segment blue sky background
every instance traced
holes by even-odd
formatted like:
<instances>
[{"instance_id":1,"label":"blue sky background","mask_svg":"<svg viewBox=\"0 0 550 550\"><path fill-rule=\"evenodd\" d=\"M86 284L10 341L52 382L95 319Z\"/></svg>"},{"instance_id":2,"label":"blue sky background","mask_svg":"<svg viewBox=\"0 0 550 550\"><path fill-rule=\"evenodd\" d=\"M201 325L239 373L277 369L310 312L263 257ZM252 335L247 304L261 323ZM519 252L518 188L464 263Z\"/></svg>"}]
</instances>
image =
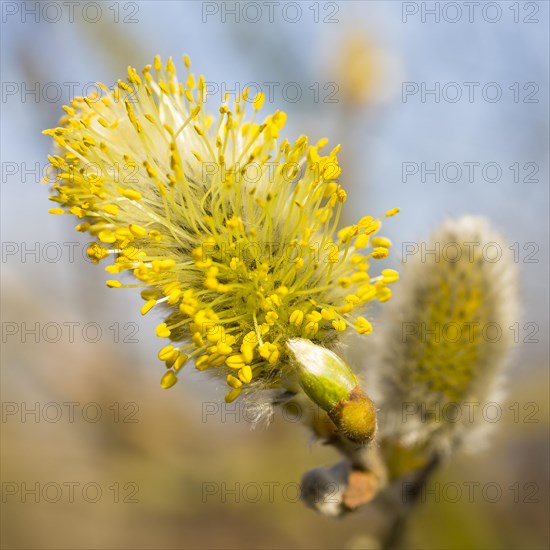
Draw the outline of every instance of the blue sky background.
<instances>
[{"instance_id":1,"label":"blue sky background","mask_svg":"<svg viewBox=\"0 0 550 550\"><path fill-rule=\"evenodd\" d=\"M27 170L44 162L52 144L40 130L56 125L72 81L78 94L97 79L110 85L125 74L127 64L140 68L158 53L181 60L181 53L189 53L196 71L205 74L207 80L230 90L249 82L278 82L272 104L266 102L265 110L284 109L290 114L285 136L293 137L305 132L315 140L325 135L342 145L345 157L343 181L353 194L346 211L349 221L367 213L378 214L397 204L403 212L388 223L386 232L396 243L397 254L403 241L423 240L445 216L469 213L486 215L511 243L536 243L536 264L520 263L526 319L540 323L542 335L547 332L548 272L548 2L532 2L513 9L513 2L499 2L490 10L475 9L471 23L465 5L458 23L445 21L457 17L454 8L440 8L440 22L421 12L435 3L385 1L301 3L301 15L287 1L273 7L273 23L269 23L269 9L262 7L259 23L248 22L257 16L256 8L240 4L239 24L230 12L234 3L172 2L119 2L117 24L113 3L103 2L99 21L95 8L76 7L71 24L68 9L53 7L34 16L34 2L4 5L2 32L2 74L4 96L2 119L2 158L5 163L26 163ZM24 181L4 164L2 187L2 240L21 242L78 241L81 236L67 231L72 222L47 216L47 187L35 184L36 176L29 173ZM319 82L321 99L327 95L322 86L338 82L343 44L350 34L366 37L384 57L383 101L350 109L342 104L342 94L335 93L336 103L315 102L311 86ZM118 307L136 298L103 291L98 270L83 268L77 277L68 263L19 263L17 254L3 266L39 293L78 307L81 285L94 289L96 305ZM456 183L412 176L402 182L404 162L425 163L427 168L457 162L463 169L463 178ZM402 100L402 82L414 82L432 89L435 83L459 82L464 97L455 104L429 95L423 104L419 93ZM538 183L514 182L510 164L536 163ZM496 82L502 90L502 100L492 103L484 100L481 90L486 83ZM485 181L480 168L494 161L504 170L499 182ZM303 94L298 102L286 101L281 89L289 82L297 82ZM535 82L537 103L522 103L526 82ZM475 182L468 181L464 162L477 162ZM478 82L473 102L467 101L465 82ZM520 103L509 89L516 81L520 87ZM21 92L38 84L39 97ZM525 349L526 354L545 354L540 347ZM220 92L210 99L213 110L221 98ZM47 101L61 90L59 101Z\"/></svg>"}]
</instances>

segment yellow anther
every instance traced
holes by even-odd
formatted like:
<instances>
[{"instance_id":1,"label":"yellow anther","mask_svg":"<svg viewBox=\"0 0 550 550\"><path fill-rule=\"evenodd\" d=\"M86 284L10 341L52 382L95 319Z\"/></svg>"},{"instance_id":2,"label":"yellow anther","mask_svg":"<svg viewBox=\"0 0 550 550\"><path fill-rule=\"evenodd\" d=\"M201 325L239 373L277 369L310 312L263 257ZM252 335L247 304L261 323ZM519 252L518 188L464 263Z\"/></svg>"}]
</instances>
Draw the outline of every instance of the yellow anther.
<instances>
[{"instance_id":1,"label":"yellow anther","mask_svg":"<svg viewBox=\"0 0 550 550\"><path fill-rule=\"evenodd\" d=\"M204 341L201 334L198 332L194 332L192 336L192 341L194 345L198 348L202 347L204 345Z\"/></svg>"},{"instance_id":2,"label":"yellow anther","mask_svg":"<svg viewBox=\"0 0 550 550\"><path fill-rule=\"evenodd\" d=\"M255 110L260 110L262 107L265 99L265 95L261 92L259 92L256 96L253 102L253 106Z\"/></svg>"},{"instance_id":3,"label":"yellow anther","mask_svg":"<svg viewBox=\"0 0 550 550\"><path fill-rule=\"evenodd\" d=\"M335 245L330 246L330 251L327 256L326 261L330 263L338 263L340 258L340 251L338 247Z\"/></svg>"},{"instance_id":4,"label":"yellow anther","mask_svg":"<svg viewBox=\"0 0 550 550\"><path fill-rule=\"evenodd\" d=\"M82 208L75 206L74 206L69 209L69 210L72 214L80 218L84 217L86 214L85 210L82 209ZM118 208L117 211L118 213Z\"/></svg>"},{"instance_id":5,"label":"yellow anther","mask_svg":"<svg viewBox=\"0 0 550 550\"><path fill-rule=\"evenodd\" d=\"M305 326L303 330L304 337L305 336L309 338L312 338L317 336L319 328L319 324L318 323L314 321L309 321Z\"/></svg>"},{"instance_id":6,"label":"yellow anther","mask_svg":"<svg viewBox=\"0 0 550 550\"><path fill-rule=\"evenodd\" d=\"M323 318L321 313L317 311L313 311L305 316L310 322L318 322Z\"/></svg>"},{"instance_id":7,"label":"yellow anther","mask_svg":"<svg viewBox=\"0 0 550 550\"><path fill-rule=\"evenodd\" d=\"M200 355L195 362L195 366L197 370L205 370L209 365L210 361L210 357L207 355Z\"/></svg>"},{"instance_id":8,"label":"yellow anther","mask_svg":"<svg viewBox=\"0 0 550 550\"><path fill-rule=\"evenodd\" d=\"M242 358L245 364L246 363L250 363L253 361L254 357L254 347L249 344L243 343L240 348Z\"/></svg>"},{"instance_id":9,"label":"yellow anther","mask_svg":"<svg viewBox=\"0 0 550 550\"><path fill-rule=\"evenodd\" d=\"M207 324L206 333L206 337L209 342L216 343L221 340L223 341L225 337L225 330L222 325L208 326Z\"/></svg>"},{"instance_id":10,"label":"yellow anther","mask_svg":"<svg viewBox=\"0 0 550 550\"><path fill-rule=\"evenodd\" d=\"M384 247L388 248L392 245L391 240L385 237L375 236L377 237L373 237L371 242L374 247Z\"/></svg>"},{"instance_id":11,"label":"yellow anther","mask_svg":"<svg viewBox=\"0 0 550 550\"><path fill-rule=\"evenodd\" d=\"M383 269L381 273L383 277L383 282L387 284L389 284L395 282L400 279L399 278L399 274L396 270L390 269Z\"/></svg>"},{"instance_id":12,"label":"yellow anther","mask_svg":"<svg viewBox=\"0 0 550 550\"><path fill-rule=\"evenodd\" d=\"M217 353L221 354L222 355L228 355L232 353L233 352L233 348L229 345L226 343L219 341L221 342L218 342L216 347L217 349Z\"/></svg>"},{"instance_id":13,"label":"yellow anther","mask_svg":"<svg viewBox=\"0 0 550 550\"><path fill-rule=\"evenodd\" d=\"M225 401L226 403L230 403L234 401L239 396L241 392L241 388L236 388L238 389L233 389L225 395Z\"/></svg>"},{"instance_id":14,"label":"yellow anther","mask_svg":"<svg viewBox=\"0 0 550 550\"><path fill-rule=\"evenodd\" d=\"M176 262L172 259L165 259L163 260L153 260L152 264L152 268L155 273L159 273L167 271L173 268L176 264Z\"/></svg>"},{"instance_id":15,"label":"yellow anther","mask_svg":"<svg viewBox=\"0 0 550 550\"><path fill-rule=\"evenodd\" d=\"M168 296L167 304L172 305L177 304L180 299L182 295L183 294L181 290L177 289L174 289Z\"/></svg>"},{"instance_id":16,"label":"yellow anther","mask_svg":"<svg viewBox=\"0 0 550 550\"><path fill-rule=\"evenodd\" d=\"M316 146L318 150L321 149L327 145L329 141L328 138L323 138L319 140Z\"/></svg>"},{"instance_id":17,"label":"yellow anther","mask_svg":"<svg viewBox=\"0 0 550 550\"><path fill-rule=\"evenodd\" d=\"M245 362L243 356L239 354L240 355L234 355L226 359L225 362L227 366L234 369L238 369L242 368L245 364Z\"/></svg>"},{"instance_id":18,"label":"yellow anther","mask_svg":"<svg viewBox=\"0 0 550 550\"><path fill-rule=\"evenodd\" d=\"M226 380L228 385L233 388L236 389L240 388L242 385L242 381L232 375L228 375Z\"/></svg>"},{"instance_id":19,"label":"yellow anther","mask_svg":"<svg viewBox=\"0 0 550 550\"><path fill-rule=\"evenodd\" d=\"M137 237L142 237L146 235L148 231L144 228L138 225L134 224L129 224L128 228L133 235Z\"/></svg>"},{"instance_id":20,"label":"yellow anther","mask_svg":"<svg viewBox=\"0 0 550 550\"><path fill-rule=\"evenodd\" d=\"M233 217L226 222L229 229L235 230L239 231L244 232L244 225L241 219L233 216Z\"/></svg>"},{"instance_id":21,"label":"yellow anther","mask_svg":"<svg viewBox=\"0 0 550 550\"><path fill-rule=\"evenodd\" d=\"M346 192L342 189L341 188L336 191L337 200L342 203L346 201L347 197L347 196Z\"/></svg>"},{"instance_id":22,"label":"yellow anther","mask_svg":"<svg viewBox=\"0 0 550 550\"><path fill-rule=\"evenodd\" d=\"M385 247L375 247L372 252L371 255L374 259L383 259L387 257L388 257L389 253L388 249Z\"/></svg>"},{"instance_id":23,"label":"yellow anther","mask_svg":"<svg viewBox=\"0 0 550 550\"><path fill-rule=\"evenodd\" d=\"M277 320L279 316L278 315L276 312L271 311L267 313L265 318L268 325L274 325Z\"/></svg>"},{"instance_id":24,"label":"yellow anther","mask_svg":"<svg viewBox=\"0 0 550 550\"><path fill-rule=\"evenodd\" d=\"M144 315L148 312L156 305L157 301L154 299L150 299L143 305L140 311L142 315Z\"/></svg>"},{"instance_id":25,"label":"yellow anther","mask_svg":"<svg viewBox=\"0 0 550 550\"><path fill-rule=\"evenodd\" d=\"M336 308L336 311L341 314L346 314L352 312L354 308L354 304L351 302L347 302L346 304Z\"/></svg>"},{"instance_id":26,"label":"yellow anther","mask_svg":"<svg viewBox=\"0 0 550 550\"><path fill-rule=\"evenodd\" d=\"M245 336L243 340L243 345L245 344L254 348L258 345L258 337L255 331L249 331Z\"/></svg>"},{"instance_id":27,"label":"yellow anther","mask_svg":"<svg viewBox=\"0 0 550 550\"><path fill-rule=\"evenodd\" d=\"M177 383L178 379L176 375L173 371L169 370L171 371L166 372L161 379L161 380L160 384L163 389L168 389L175 385Z\"/></svg>"},{"instance_id":28,"label":"yellow anther","mask_svg":"<svg viewBox=\"0 0 550 550\"><path fill-rule=\"evenodd\" d=\"M261 357L267 360L269 364L275 364L279 357L280 353L277 345L269 342L265 342L264 344L260 345L258 349Z\"/></svg>"},{"instance_id":29,"label":"yellow anther","mask_svg":"<svg viewBox=\"0 0 550 550\"><path fill-rule=\"evenodd\" d=\"M167 361L170 357L174 355L174 352L176 352L176 357L178 353L175 349L173 345L167 345L158 352L158 356L159 360L163 361Z\"/></svg>"},{"instance_id":30,"label":"yellow anther","mask_svg":"<svg viewBox=\"0 0 550 550\"><path fill-rule=\"evenodd\" d=\"M378 292L378 301L381 302L385 302L391 299L392 295L392 293L391 289L386 287L382 289L382 290Z\"/></svg>"},{"instance_id":31,"label":"yellow anther","mask_svg":"<svg viewBox=\"0 0 550 550\"><path fill-rule=\"evenodd\" d=\"M117 191L124 197L130 200L132 200L139 201L142 197L141 193L131 189L126 189L119 187L117 187Z\"/></svg>"},{"instance_id":32,"label":"yellow anther","mask_svg":"<svg viewBox=\"0 0 550 550\"><path fill-rule=\"evenodd\" d=\"M369 237L367 235L363 234L361 235L360 235L355 239L354 246L356 249L360 249L364 248L368 245L369 241Z\"/></svg>"},{"instance_id":33,"label":"yellow anther","mask_svg":"<svg viewBox=\"0 0 550 550\"><path fill-rule=\"evenodd\" d=\"M371 324L368 320L363 317L358 317L356 324L356 328L358 333L361 334L367 334L371 333L373 329Z\"/></svg>"},{"instance_id":34,"label":"yellow anther","mask_svg":"<svg viewBox=\"0 0 550 550\"><path fill-rule=\"evenodd\" d=\"M358 226L354 224L354 226L345 227L338 232L338 238L344 243L348 242L350 240L356 235L357 235L358 230Z\"/></svg>"},{"instance_id":35,"label":"yellow anther","mask_svg":"<svg viewBox=\"0 0 550 550\"><path fill-rule=\"evenodd\" d=\"M322 309L321 311L321 315L324 320L330 321L336 319L336 312L332 309Z\"/></svg>"},{"instance_id":36,"label":"yellow anther","mask_svg":"<svg viewBox=\"0 0 550 550\"><path fill-rule=\"evenodd\" d=\"M295 260L294 261L294 269L297 271L301 270L303 268L304 264L304 259L300 257Z\"/></svg>"},{"instance_id":37,"label":"yellow anther","mask_svg":"<svg viewBox=\"0 0 550 550\"><path fill-rule=\"evenodd\" d=\"M375 220L366 225L364 229L364 233L367 235L371 235L379 230L381 226L381 222L379 220Z\"/></svg>"},{"instance_id":38,"label":"yellow anther","mask_svg":"<svg viewBox=\"0 0 550 550\"><path fill-rule=\"evenodd\" d=\"M367 301L372 299L376 294L377 290L375 286L370 284L368 284L360 287L357 292L357 296L363 301Z\"/></svg>"},{"instance_id":39,"label":"yellow anther","mask_svg":"<svg viewBox=\"0 0 550 550\"><path fill-rule=\"evenodd\" d=\"M169 337L171 333L169 329L168 328L166 323L160 323L156 328L156 335L159 337L164 338Z\"/></svg>"},{"instance_id":40,"label":"yellow anther","mask_svg":"<svg viewBox=\"0 0 550 550\"><path fill-rule=\"evenodd\" d=\"M245 384L249 384L252 379L252 370L250 366L248 365L244 365L238 372L238 376L241 381Z\"/></svg>"},{"instance_id":41,"label":"yellow anther","mask_svg":"<svg viewBox=\"0 0 550 550\"><path fill-rule=\"evenodd\" d=\"M185 353L180 353L178 357L174 363L173 367L176 372L180 370L185 364L188 360L189 359L188 355L184 354Z\"/></svg>"},{"instance_id":42,"label":"yellow anther","mask_svg":"<svg viewBox=\"0 0 550 550\"><path fill-rule=\"evenodd\" d=\"M96 243L92 243L87 249L87 256L94 260L98 261L108 256L108 249Z\"/></svg>"},{"instance_id":43,"label":"yellow anther","mask_svg":"<svg viewBox=\"0 0 550 550\"><path fill-rule=\"evenodd\" d=\"M295 309L291 314L289 318L289 322L297 327L298 327L302 324L304 317L304 312L301 310Z\"/></svg>"},{"instance_id":44,"label":"yellow anther","mask_svg":"<svg viewBox=\"0 0 550 550\"><path fill-rule=\"evenodd\" d=\"M110 244L115 242L116 240L115 234L112 231L106 230L102 231L98 234L98 236L99 240L105 243L109 243Z\"/></svg>"}]
</instances>

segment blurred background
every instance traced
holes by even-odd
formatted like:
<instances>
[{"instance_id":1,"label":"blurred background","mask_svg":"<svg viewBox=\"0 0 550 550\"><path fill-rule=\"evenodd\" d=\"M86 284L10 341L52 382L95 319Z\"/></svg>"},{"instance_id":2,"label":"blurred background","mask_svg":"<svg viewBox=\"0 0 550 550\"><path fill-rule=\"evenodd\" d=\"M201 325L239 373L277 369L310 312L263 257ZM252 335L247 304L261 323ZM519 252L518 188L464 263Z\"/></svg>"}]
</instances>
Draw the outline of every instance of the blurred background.
<instances>
[{"instance_id":1,"label":"blurred background","mask_svg":"<svg viewBox=\"0 0 550 550\"><path fill-rule=\"evenodd\" d=\"M52 142L40 132L55 125L72 96L93 92L96 80L112 86L130 64L139 70L157 55L174 57L182 71L181 54L189 54L195 72L204 74L212 92L208 102L215 113L224 91L238 91L255 84L267 94L263 114L280 108L289 114L285 136L292 140L301 134L342 144L342 183L352 198L346 205L346 222L401 206L401 214L385 222L384 232L395 244L389 266L399 265L403 243L422 242L446 216L483 214L504 234L521 274L522 315L501 416L488 450L475 456L455 455L433 478L443 490L424 499L414 512L404 544L408 548L548 548L548 173L549 127L548 96L549 6L547 2L492 2L488 3L371 1L343 2L20 2L2 2L1 238L2 242L2 548L376 548L370 533L381 512L366 508L338 522L317 515L297 501L300 477L308 468L337 461L333 450L311 443L295 417L277 413L268 429L264 423L251 430L254 410L244 404L222 405L224 387L187 369L180 384L167 393L157 384L163 368L157 358L156 317L140 317L138 292L106 289L103 268L91 265L84 257L87 238L74 230L74 220L47 215L49 187L40 183ZM368 340L356 354L368 369Z\"/></svg>"}]
</instances>

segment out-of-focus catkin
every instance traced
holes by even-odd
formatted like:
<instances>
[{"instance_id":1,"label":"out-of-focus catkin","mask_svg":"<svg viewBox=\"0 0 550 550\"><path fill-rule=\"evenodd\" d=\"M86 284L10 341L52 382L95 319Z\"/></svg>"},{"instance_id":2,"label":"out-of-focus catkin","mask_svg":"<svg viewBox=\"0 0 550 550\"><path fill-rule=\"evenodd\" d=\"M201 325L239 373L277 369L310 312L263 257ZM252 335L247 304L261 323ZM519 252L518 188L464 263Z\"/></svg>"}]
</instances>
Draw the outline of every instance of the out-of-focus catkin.
<instances>
[{"instance_id":1,"label":"out-of-focus catkin","mask_svg":"<svg viewBox=\"0 0 550 550\"><path fill-rule=\"evenodd\" d=\"M495 425L493 411L488 418L487 404L494 403L503 410L504 406L499 397L503 370L514 342L513 326L518 320L518 290L516 266L508 245L499 234L493 231L485 219L471 215L447 221L433 234L429 242L404 243L402 284L381 322L378 338L379 356L376 372L377 376L380 436L390 454L398 448L400 455L407 456L414 462L431 452L446 453L460 444L476 447L482 442L475 434L485 433L479 427Z\"/></svg>"}]
</instances>

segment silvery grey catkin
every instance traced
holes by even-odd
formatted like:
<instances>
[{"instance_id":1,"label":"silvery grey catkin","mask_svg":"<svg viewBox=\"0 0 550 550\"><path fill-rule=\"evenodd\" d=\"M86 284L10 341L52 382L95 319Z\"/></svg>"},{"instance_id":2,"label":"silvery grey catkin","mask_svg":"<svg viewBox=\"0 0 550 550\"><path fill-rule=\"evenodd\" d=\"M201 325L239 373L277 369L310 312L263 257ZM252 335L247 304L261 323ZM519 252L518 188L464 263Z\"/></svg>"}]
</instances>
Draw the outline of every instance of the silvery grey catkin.
<instances>
[{"instance_id":1,"label":"silvery grey catkin","mask_svg":"<svg viewBox=\"0 0 550 550\"><path fill-rule=\"evenodd\" d=\"M514 324L518 322L518 289L516 267L509 245L482 217L466 216L447 220L432 236L428 242L404 243L403 249L402 284L380 322L377 339L379 354L375 374L379 395L378 405L382 439L402 448L426 449L441 453L448 452L460 443L477 448L482 426L491 426L502 407L499 397L503 370L514 342Z\"/></svg>"}]
</instances>

